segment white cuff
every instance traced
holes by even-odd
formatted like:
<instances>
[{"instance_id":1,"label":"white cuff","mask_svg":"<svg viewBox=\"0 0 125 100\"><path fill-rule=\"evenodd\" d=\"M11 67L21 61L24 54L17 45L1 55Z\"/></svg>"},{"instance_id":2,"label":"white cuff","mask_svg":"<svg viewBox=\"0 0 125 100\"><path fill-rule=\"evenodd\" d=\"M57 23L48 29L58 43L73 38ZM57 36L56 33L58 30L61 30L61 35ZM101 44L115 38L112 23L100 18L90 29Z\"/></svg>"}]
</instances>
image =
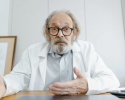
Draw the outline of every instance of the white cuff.
<instances>
[{"instance_id":1,"label":"white cuff","mask_svg":"<svg viewBox=\"0 0 125 100\"><path fill-rule=\"evenodd\" d=\"M109 81L109 84L106 83L104 83L104 81L99 80L98 78L94 78L93 80L92 78L87 78L87 81L88 81L88 92L86 93L86 95L100 94L100 93L105 93L115 89L118 88L117 81L116 82L114 81L114 84L112 85L112 82ZM116 83L116 84L115 84Z\"/></svg>"},{"instance_id":2,"label":"white cuff","mask_svg":"<svg viewBox=\"0 0 125 100\"><path fill-rule=\"evenodd\" d=\"M99 94L100 92L94 89L97 88L97 84L94 83L96 83L94 79L88 78L87 77L88 85L88 90L86 94L86 95Z\"/></svg>"},{"instance_id":3,"label":"white cuff","mask_svg":"<svg viewBox=\"0 0 125 100\"><path fill-rule=\"evenodd\" d=\"M6 92L3 97L5 97L7 93L7 85L3 77L2 76L4 83L4 84L6 88Z\"/></svg>"},{"instance_id":4,"label":"white cuff","mask_svg":"<svg viewBox=\"0 0 125 100\"><path fill-rule=\"evenodd\" d=\"M8 81L3 77L4 83L6 87L6 92L3 97L8 96L14 94L15 94L15 93L11 87Z\"/></svg>"}]
</instances>

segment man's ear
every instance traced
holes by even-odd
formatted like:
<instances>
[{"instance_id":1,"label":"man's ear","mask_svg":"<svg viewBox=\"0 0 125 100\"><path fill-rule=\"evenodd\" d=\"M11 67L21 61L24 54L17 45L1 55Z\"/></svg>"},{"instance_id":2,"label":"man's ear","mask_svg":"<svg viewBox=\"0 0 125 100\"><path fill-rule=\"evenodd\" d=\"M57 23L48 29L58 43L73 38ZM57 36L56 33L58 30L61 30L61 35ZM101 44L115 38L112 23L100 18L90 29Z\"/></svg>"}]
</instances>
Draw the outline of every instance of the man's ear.
<instances>
[{"instance_id":1,"label":"man's ear","mask_svg":"<svg viewBox=\"0 0 125 100\"><path fill-rule=\"evenodd\" d=\"M47 27L45 30L45 31L47 39L48 40L49 40L48 31Z\"/></svg>"},{"instance_id":2,"label":"man's ear","mask_svg":"<svg viewBox=\"0 0 125 100\"><path fill-rule=\"evenodd\" d=\"M48 29L46 27L45 31L47 37L48 35Z\"/></svg>"},{"instance_id":3,"label":"man's ear","mask_svg":"<svg viewBox=\"0 0 125 100\"><path fill-rule=\"evenodd\" d=\"M78 34L78 30L79 29L75 28L74 33L74 39L72 40L76 40Z\"/></svg>"}]
</instances>

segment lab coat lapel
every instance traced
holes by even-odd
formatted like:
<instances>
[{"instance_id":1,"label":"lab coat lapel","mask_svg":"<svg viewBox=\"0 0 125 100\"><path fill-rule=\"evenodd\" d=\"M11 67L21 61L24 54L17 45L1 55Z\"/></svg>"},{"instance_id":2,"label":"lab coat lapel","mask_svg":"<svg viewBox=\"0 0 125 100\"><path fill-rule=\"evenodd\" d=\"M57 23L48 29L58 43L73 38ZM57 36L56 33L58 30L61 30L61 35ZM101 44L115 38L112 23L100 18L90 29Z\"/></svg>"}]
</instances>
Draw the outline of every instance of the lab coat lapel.
<instances>
[{"instance_id":1,"label":"lab coat lapel","mask_svg":"<svg viewBox=\"0 0 125 100\"><path fill-rule=\"evenodd\" d=\"M73 69L75 66L78 70L82 70L81 69L80 67L82 66L79 66L79 62L81 58L80 57L79 52L82 50L80 48L76 43L75 41L73 44L72 51L73 49ZM74 79L78 78L77 77L75 73L74 74Z\"/></svg>"},{"instance_id":2,"label":"lab coat lapel","mask_svg":"<svg viewBox=\"0 0 125 100\"><path fill-rule=\"evenodd\" d=\"M40 73L42 78L43 84L40 84L44 86L45 84L46 71L47 63L47 57L48 51L50 47L50 46L51 45L47 44L40 53L39 56L39 67Z\"/></svg>"}]
</instances>

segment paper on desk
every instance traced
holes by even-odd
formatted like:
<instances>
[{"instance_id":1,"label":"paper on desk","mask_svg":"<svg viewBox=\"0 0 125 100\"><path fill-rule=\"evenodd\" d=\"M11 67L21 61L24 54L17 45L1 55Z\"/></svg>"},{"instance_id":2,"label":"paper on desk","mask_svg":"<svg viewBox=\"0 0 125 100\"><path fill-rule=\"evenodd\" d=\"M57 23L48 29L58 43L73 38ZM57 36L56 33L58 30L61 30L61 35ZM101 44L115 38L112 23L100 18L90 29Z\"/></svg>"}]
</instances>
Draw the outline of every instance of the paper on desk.
<instances>
[{"instance_id":1,"label":"paper on desk","mask_svg":"<svg viewBox=\"0 0 125 100\"><path fill-rule=\"evenodd\" d=\"M120 91L121 90L125 90L125 87L121 87L114 90ZM110 91L115 91L113 90L112 90Z\"/></svg>"},{"instance_id":2,"label":"paper on desk","mask_svg":"<svg viewBox=\"0 0 125 100\"><path fill-rule=\"evenodd\" d=\"M4 72L6 60L7 51L8 43L0 43L0 75L3 76L4 76Z\"/></svg>"},{"instance_id":3,"label":"paper on desk","mask_svg":"<svg viewBox=\"0 0 125 100\"><path fill-rule=\"evenodd\" d=\"M117 90L125 90L125 87L119 87L121 88L117 88Z\"/></svg>"}]
</instances>

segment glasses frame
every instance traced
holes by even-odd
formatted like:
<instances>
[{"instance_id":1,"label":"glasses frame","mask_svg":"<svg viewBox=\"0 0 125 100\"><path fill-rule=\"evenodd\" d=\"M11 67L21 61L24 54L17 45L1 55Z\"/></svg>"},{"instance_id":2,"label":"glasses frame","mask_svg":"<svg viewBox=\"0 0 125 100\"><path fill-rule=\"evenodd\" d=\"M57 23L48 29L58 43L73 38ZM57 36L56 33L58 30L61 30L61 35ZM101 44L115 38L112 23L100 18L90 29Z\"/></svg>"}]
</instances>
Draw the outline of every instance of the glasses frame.
<instances>
[{"instance_id":1,"label":"glasses frame","mask_svg":"<svg viewBox=\"0 0 125 100\"><path fill-rule=\"evenodd\" d=\"M59 32L59 30L61 30L63 35L66 36L70 36L72 32L73 28L68 27L61 28L53 27L49 27L48 29L49 33L53 36L57 36ZM63 33L63 29L65 28L70 28L71 29L71 33L68 35L64 35ZM58 30L57 34L56 35L52 35L50 32L50 28L57 28Z\"/></svg>"}]
</instances>

